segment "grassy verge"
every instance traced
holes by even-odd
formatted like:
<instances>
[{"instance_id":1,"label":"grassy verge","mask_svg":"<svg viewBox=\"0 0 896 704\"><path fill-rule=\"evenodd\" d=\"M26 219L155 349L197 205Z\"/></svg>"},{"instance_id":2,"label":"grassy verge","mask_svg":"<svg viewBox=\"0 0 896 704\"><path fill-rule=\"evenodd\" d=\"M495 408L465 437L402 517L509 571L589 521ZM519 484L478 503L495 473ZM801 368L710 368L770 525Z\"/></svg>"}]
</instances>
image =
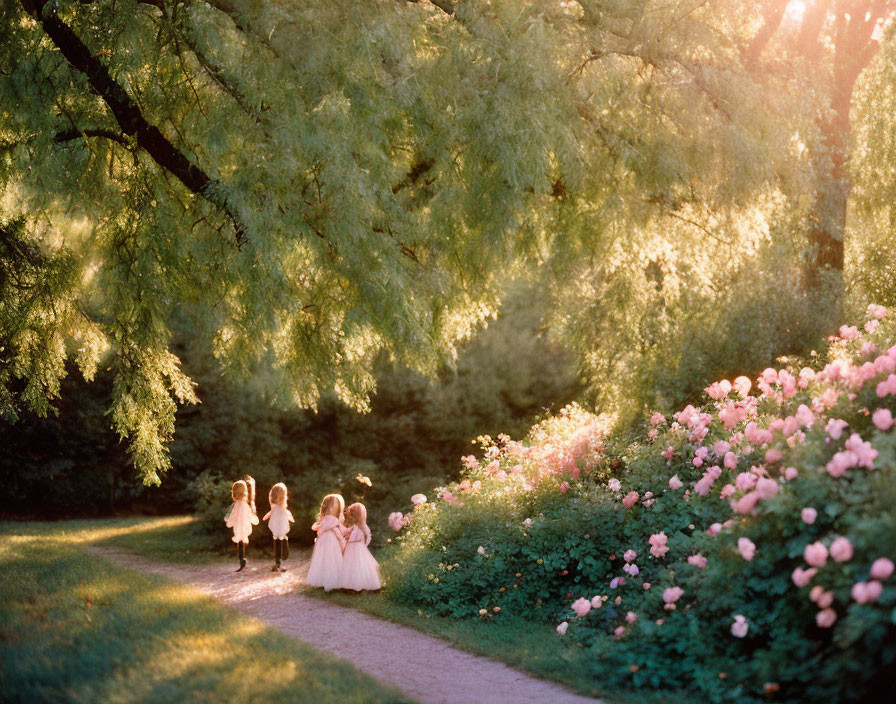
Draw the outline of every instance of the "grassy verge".
<instances>
[{"instance_id":1,"label":"grassy verge","mask_svg":"<svg viewBox=\"0 0 896 704\"><path fill-rule=\"evenodd\" d=\"M161 559L191 556L202 544L185 518L41 523L0 523L0 677L3 701L113 702L252 701L317 702L398 702L407 700L341 661L318 652L185 586L121 569L86 552L86 544L115 545Z\"/></svg>"}]
</instances>

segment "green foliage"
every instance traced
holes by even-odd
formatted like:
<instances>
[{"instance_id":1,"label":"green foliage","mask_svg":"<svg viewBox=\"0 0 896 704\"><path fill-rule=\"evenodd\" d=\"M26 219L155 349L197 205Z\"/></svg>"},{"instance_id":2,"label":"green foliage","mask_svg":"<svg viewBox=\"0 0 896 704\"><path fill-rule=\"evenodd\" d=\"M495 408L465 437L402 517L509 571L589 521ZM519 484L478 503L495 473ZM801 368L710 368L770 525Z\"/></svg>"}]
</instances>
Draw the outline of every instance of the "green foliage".
<instances>
[{"instance_id":1,"label":"green foliage","mask_svg":"<svg viewBox=\"0 0 896 704\"><path fill-rule=\"evenodd\" d=\"M896 328L890 311L880 328L834 344L824 369L816 362L763 372L757 383L761 394L738 397L717 386L707 389L716 401L702 408L686 407L671 423L660 417L631 437L594 435L595 421L575 409L534 428L525 447L506 439L488 447L481 465L468 459L470 474L435 501L415 509L386 566L389 598L436 614L489 619L534 617L569 623L565 639L591 654L595 680L655 689L684 688L711 702L761 702L771 693L781 701L889 701L896 656L893 614L896 592L892 579L883 581L882 595L871 603L859 603L852 586L869 580L869 566L880 557L896 558L893 474L896 469L896 436L876 410L896 412L895 395L877 384L896 378ZM853 554L829 559L805 587L797 583L793 570L807 568L803 551L818 540L828 548L841 535L849 540ZM735 615L747 619L746 637L734 637ZM590 612L573 616L570 604L587 599ZM841 438L826 425L833 418L848 426ZM818 517L810 523L800 518L803 507L816 508ZM658 535L664 534L669 554L653 549ZM844 459L852 464L840 477L835 462ZM583 435L592 438L587 446L569 440ZM745 539L755 545L755 556L748 555ZM675 586L683 591L677 598L665 591Z\"/></svg>"}]
</instances>

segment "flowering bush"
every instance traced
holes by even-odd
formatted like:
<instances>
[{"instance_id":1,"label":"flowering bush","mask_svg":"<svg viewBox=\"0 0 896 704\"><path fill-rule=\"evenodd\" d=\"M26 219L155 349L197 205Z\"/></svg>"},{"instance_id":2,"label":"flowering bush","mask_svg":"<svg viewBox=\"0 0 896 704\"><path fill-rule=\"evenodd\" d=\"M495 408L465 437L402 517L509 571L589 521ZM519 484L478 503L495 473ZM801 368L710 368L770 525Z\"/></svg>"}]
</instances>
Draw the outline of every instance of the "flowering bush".
<instances>
[{"instance_id":1,"label":"flowering bush","mask_svg":"<svg viewBox=\"0 0 896 704\"><path fill-rule=\"evenodd\" d=\"M896 666L896 579L892 578L896 548L896 434L892 418L896 407L896 315L872 305L862 327L844 326L831 342L826 364L814 356L805 366L782 358L783 368L765 370L755 382L743 377L711 383L705 407L688 406L668 418L656 412L647 415L646 434L627 441L607 437L607 422L574 406L534 427L526 443L485 439L483 459L463 458L467 471L462 481L441 490L441 499L415 508L387 565L391 597L443 614L486 617L535 616L561 624L557 636L590 650L596 677L642 686L691 688L713 702L790 701L883 700Z\"/></svg>"}]
</instances>

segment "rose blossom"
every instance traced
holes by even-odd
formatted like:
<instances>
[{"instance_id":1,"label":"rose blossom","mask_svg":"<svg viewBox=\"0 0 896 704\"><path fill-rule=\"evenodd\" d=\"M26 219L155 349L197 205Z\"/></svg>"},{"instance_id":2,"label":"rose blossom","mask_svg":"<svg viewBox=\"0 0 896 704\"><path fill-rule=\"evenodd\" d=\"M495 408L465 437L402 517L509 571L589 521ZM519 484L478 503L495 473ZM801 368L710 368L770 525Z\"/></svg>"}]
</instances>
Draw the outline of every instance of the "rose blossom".
<instances>
[{"instance_id":1,"label":"rose blossom","mask_svg":"<svg viewBox=\"0 0 896 704\"><path fill-rule=\"evenodd\" d=\"M687 557L688 563L701 569L705 568L707 564L707 560L703 555L698 554Z\"/></svg>"},{"instance_id":2,"label":"rose blossom","mask_svg":"<svg viewBox=\"0 0 896 704\"><path fill-rule=\"evenodd\" d=\"M853 548L849 540L844 537L838 537L831 545L829 550L831 558L838 562L845 562L849 560L853 557Z\"/></svg>"},{"instance_id":3,"label":"rose blossom","mask_svg":"<svg viewBox=\"0 0 896 704\"><path fill-rule=\"evenodd\" d=\"M634 491L630 491L623 499L622 502L626 509L630 509L638 502L639 496L638 492Z\"/></svg>"},{"instance_id":4,"label":"rose blossom","mask_svg":"<svg viewBox=\"0 0 896 704\"><path fill-rule=\"evenodd\" d=\"M591 610L592 606L590 600L584 598L580 598L572 603L571 607L576 614L580 617L584 617Z\"/></svg>"},{"instance_id":5,"label":"rose blossom","mask_svg":"<svg viewBox=\"0 0 896 704\"><path fill-rule=\"evenodd\" d=\"M558 625L556 629L558 634L562 636L566 634L569 624L565 621Z\"/></svg>"},{"instance_id":6,"label":"rose blossom","mask_svg":"<svg viewBox=\"0 0 896 704\"><path fill-rule=\"evenodd\" d=\"M621 482L616 478L611 478L608 482L607 487L613 492L618 492L621 488Z\"/></svg>"},{"instance_id":7,"label":"rose blossom","mask_svg":"<svg viewBox=\"0 0 896 704\"><path fill-rule=\"evenodd\" d=\"M614 630L614 634L617 638L621 638L625 633L625 627L620 625Z\"/></svg>"},{"instance_id":8,"label":"rose blossom","mask_svg":"<svg viewBox=\"0 0 896 704\"><path fill-rule=\"evenodd\" d=\"M886 408L879 408L872 414L872 421L877 428L882 431L888 431L894 424L894 420L891 411Z\"/></svg>"},{"instance_id":9,"label":"rose blossom","mask_svg":"<svg viewBox=\"0 0 896 704\"><path fill-rule=\"evenodd\" d=\"M623 557L626 562L631 562L637 558L637 554L635 550L629 549L624 553Z\"/></svg>"},{"instance_id":10,"label":"rose blossom","mask_svg":"<svg viewBox=\"0 0 896 704\"><path fill-rule=\"evenodd\" d=\"M706 532L711 536L715 536L721 531L722 527L721 523L716 522L710 525Z\"/></svg>"},{"instance_id":11,"label":"rose blossom","mask_svg":"<svg viewBox=\"0 0 896 704\"><path fill-rule=\"evenodd\" d=\"M734 622L731 626L731 634L738 638L742 638L746 636L749 630L749 625L744 616L740 615L734 615Z\"/></svg>"},{"instance_id":12,"label":"rose blossom","mask_svg":"<svg viewBox=\"0 0 896 704\"><path fill-rule=\"evenodd\" d=\"M762 477L757 481L756 488L756 492L761 499L768 499L774 496L778 493L779 487L777 483L773 479Z\"/></svg>"},{"instance_id":13,"label":"rose blossom","mask_svg":"<svg viewBox=\"0 0 896 704\"><path fill-rule=\"evenodd\" d=\"M793 467L787 467L784 472L785 479L788 481L794 480L799 474L797 469Z\"/></svg>"},{"instance_id":14,"label":"rose blossom","mask_svg":"<svg viewBox=\"0 0 896 704\"><path fill-rule=\"evenodd\" d=\"M670 489L675 490L682 488L684 486L683 482L679 478L677 474L672 476L668 482Z\"/></svg>"},{"instance_id":15,"label":"rose blossom","mask_svg":"<svg viewBox=\"0 0 896 704\"><path fill-rule=\"evenodd\" d=\"M819 541L815 541L817 542L807 545L804 551L804 560L811 566L821 568L826 564L828 553L828 551L824 544Z\"/></svg>"},{"instance_id":16,"label":"rose blossom","mask_svg":"<svg viewBox=\"0 0 896 704\"><path fill-rule=\"evenodd\" d=\"M813 524L816 520L817 516L817 510L811 507L804 507L801 512L801 518L803 522L809 525Z\"/></svg>"},{"instance_id":17,"label":"rose blossom","mask_svg":"<svg viewBox=\"0 0 896 704\"><path fill-rule=\"evenodd\" d=\"M824 591L815 598L815 602L820 609L825 609L830 607L833 603L834 599L834 595L832 591L828 590L829 591Z\"/></svg>"},{"instance_id":18,"label":"rose blossom","mask_svg":"<svg viewBox=\"0 0 896 704\"><path fill-rule=\"evenodd\" d=\"M888 558L883 557L876 560L872 565L870 571L871 578L877 580L887 580L894 573L894 563Z\"/></svg>"},{"instance_id":19,"label":"rose blossom","mask_svg":"<svg viewBox=\"0 0 896 704\"><path fill-rule=\"evenodd\" d=\"M400 512L394 512L389 514L388 520L389 526L395 531L400 531L404 524L403 519L403 514Z\"/></svg>"},{"instance_id":20,"label":"rose blossom","mask_svg":"<svg viewBox=\"0 0 896 704\"><path fill-rule=\"evenodd\" d=\"M818 570L817 568L801 569L803 568L795 568L792 574L792 580L797 587L802 587L807 586L810 581L817 574Z\"/></svg>"},{"instance_id":21,"label":"rose blossom","mask_svg":"<svg viewBox=\"0 0 896 704\"><path fill-rule=\"evenodd\" d=\"M673 604L679 600L683 594L683 589L677 586L665 589L663 593L663 601L667 604Z\"/></svg>"},{"instance_id":22,"label":"rose blossom","mask_svg":"<svg viewBox=\"0 0 896 704\"><path fill-rule=\"evenodd\" d=\"M824 628L830 628L837 619L837 614L833 609L825 608L816 614L816 622L819 627Z\"/></svg>"},{"instance_id":23,"label":"rose blossom","mask_svg":"<svg viewBox=\"0 0 896 704\"><path fill-rule=\"evenodd\" d=\"M650 423L655 426L659 425L664 423L666 419L662 414L658 412L654 412L650 418Z\"/></svg>"},{"instance_id":24,"label":"rose blossom","mask_svg":"<svg viewBox=\"0 0 896 704\"><path fill-rule=\"evenodd\" d=\"M636 613L631 611L629 611L626 615L626 621L630 624L634 624L637 619L638 618Z\"/></svg>"},{"instance_id":25,"label":"rose blossom","mask_svg":"<svg viewBox=\"0 0 896 704\"><path fill-rule=\"evenodd\" d=\"M742 537L738 539L738 550L743 559L747 561L751 561L755 555L756 549L756 545L748 538Z\"/></svg>"},{"instance_id":26,"label":"rose blossom","mask_svg":"<svg viewBox=\"0 0 896 704\"><path fill-rule=\"evenodd\" d=\"M425 504L427 500L426 496L418 493L411 497L411 501L415 506Z\"/></svg>"}]
</instances>

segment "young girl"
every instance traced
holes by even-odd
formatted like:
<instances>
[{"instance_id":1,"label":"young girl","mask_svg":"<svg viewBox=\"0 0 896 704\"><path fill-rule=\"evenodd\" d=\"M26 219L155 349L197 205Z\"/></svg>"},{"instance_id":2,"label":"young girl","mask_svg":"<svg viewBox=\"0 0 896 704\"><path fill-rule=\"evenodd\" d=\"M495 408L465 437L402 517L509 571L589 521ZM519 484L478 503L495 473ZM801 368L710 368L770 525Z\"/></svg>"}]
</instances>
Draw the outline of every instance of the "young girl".
<instances>
[{"instance_id":1,"label":"young girl","mask_svg":"<svg viewBox=\"0 0 896 704\"><path fill-rule=\"evenodd\" d=\"M258 525L258 518L248 503L248 491L247 482L238 479L232 486L232 497L234 501L226 518L226 526L233 529L233 542L238 543L238 554L240 566L237 572L243 570L246 565L246 547L248 543L248 538L252 531L252 525Z\"/></svg>"},{"instance_id":2,"label":"young girl","mask_svg":"<svg viewBox=\"0 0 896 704\"><path fill-rule=\"evenodd\" d=\"M345 510L345 521L346 525L345 534L347 541L344 551L338 587L357 591L366 590L377 590L381 588L381 583L377 562L367 547L371 539L371 534L367 524L367 512L365 506L360 503L354 503Z\"/></svg>"},{"instance_id":3,"label":"young girl","mask_svg":"<svg viewBox=\"0 0 896 704\"><path fill-rule=\"evenodd\" d=\"M268 526L273 535L274 549L276 563L271 571L285 573L286 569L281 567L281 560L287 559L289 555L287 534L290 529L289 523L294 521L293 515L287 508L287 489L284 483L276 483L269 492L269 501L271 509L261 520L269 521Z\"/></svg>"},{"instance_id":4,"label":"young girl","mask_svg":"<svg viewBox=\"0 0 896 704\"><path fill-rule=\"evenodd\" d=\"M306 582L308 585L322 587L327 591L338 587L344 544L343 530L344 499L339 494L330 494L323 499L318 520L311 528L319 534L316 538Z\"/></svg>"}]
</instances>

